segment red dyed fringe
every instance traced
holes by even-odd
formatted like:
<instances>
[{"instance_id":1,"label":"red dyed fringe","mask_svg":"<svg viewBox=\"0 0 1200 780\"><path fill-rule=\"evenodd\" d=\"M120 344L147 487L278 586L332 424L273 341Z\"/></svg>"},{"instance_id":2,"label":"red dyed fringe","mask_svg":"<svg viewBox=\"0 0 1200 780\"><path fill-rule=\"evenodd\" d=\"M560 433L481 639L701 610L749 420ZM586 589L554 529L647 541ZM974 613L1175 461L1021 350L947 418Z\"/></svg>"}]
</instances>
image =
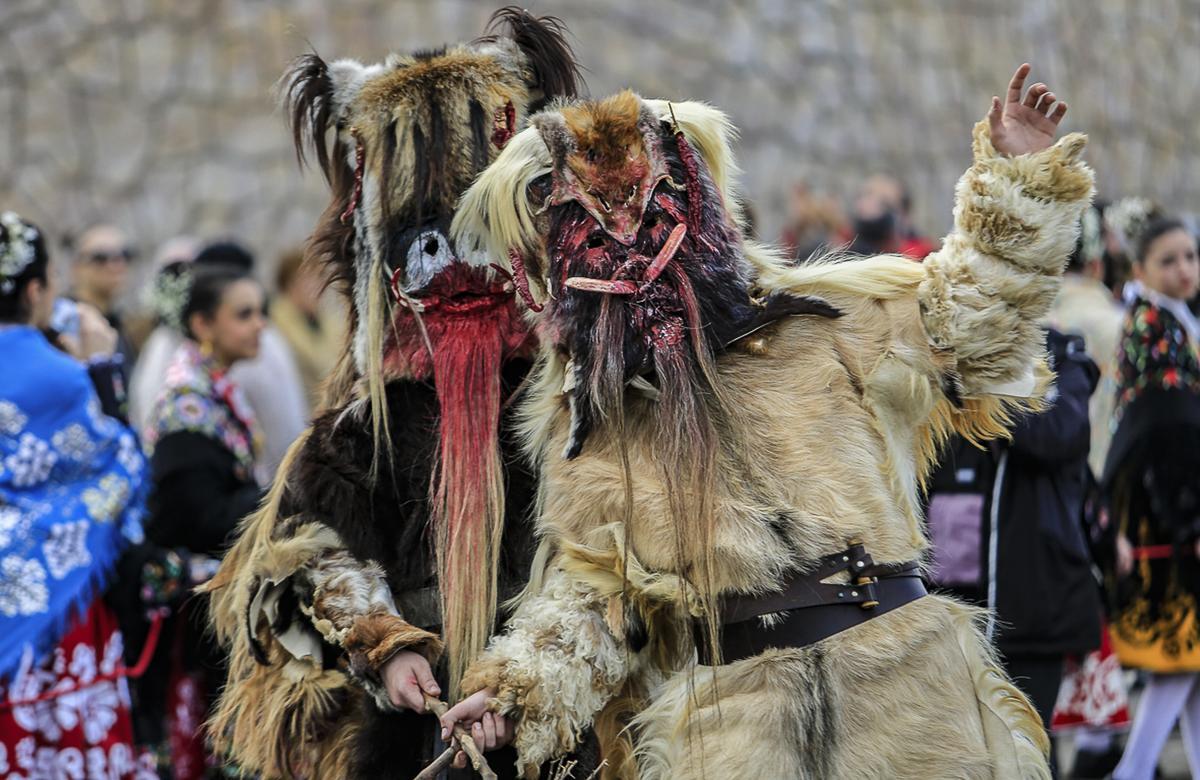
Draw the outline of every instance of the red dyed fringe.
<instances>
[{"instance_id":1,"label":"red dyed fringe","mask_svg":"<svg viewBox=\"0 0 1200 780\"><path fill-rule=\"evenodd\" d=\"M695 154L682 131L678 131L675 136L679 154L687 176L686 186L688 202L687 224L689 232L696 237L700 237L700 221L702 205L702 197L698 167Z\"/></svg>"}]
</instances>

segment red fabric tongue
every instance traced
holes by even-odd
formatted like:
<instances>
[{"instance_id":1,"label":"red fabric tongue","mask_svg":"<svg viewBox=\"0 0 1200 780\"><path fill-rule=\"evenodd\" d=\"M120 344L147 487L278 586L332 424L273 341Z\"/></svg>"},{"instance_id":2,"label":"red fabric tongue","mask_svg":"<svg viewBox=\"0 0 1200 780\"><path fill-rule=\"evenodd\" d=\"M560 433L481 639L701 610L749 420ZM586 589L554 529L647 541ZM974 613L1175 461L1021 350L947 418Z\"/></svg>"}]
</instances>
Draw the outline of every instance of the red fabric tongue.
<instances>
[{"instance_id":1,"label":"red fabric tongue","mask_svg":"<svg viewBox=\"0 0 1200 780\"><path fill-rule=\"evenodd\" d=\"M432 366L434 382L439 402L439 454L434 492L436 505L445 508L451 549L471 538L466 527L485 521L487 500L485 486L490 484L496 463L501 388L500 383L501 365L505 344L494 318L454 318L436 329ZM466 555L482 555L484 551L465 550ZM478 562L481 567L487 562L481 558Z\"/></svg>"},{"instance_id":2,"label":"red fabric tongue","mask_svg":"<svg viewBox=\"0 0 1200 780\"><path fill-rule=\"evenodd\" d=\"M433 376L439 407L438 455L432 483L434 543L438 562L438 581L444 607L443 624L452 659L471 656L483 647L472 647L472 638L486 638L490 633L496 596L486 573L494 571L496 545L503 528L503 478L499 444L499 424L501 405L501 371L507 345L497 315L447 318L434 329Z\"/></svg>"}]
</instances>

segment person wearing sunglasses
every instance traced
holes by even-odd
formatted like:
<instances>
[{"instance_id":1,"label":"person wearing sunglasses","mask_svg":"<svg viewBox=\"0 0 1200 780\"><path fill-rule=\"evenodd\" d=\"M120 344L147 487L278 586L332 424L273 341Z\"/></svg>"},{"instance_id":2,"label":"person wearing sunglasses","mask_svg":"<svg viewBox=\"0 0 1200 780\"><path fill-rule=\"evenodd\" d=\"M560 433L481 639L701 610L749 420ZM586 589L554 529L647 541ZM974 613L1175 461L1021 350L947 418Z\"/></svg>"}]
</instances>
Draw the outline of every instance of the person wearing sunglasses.
<instances>
[{"instance_id":1,"label":"person wearing sunglasses","mask_svg":"<svg viewBox=\"0 0 1200 780\"><path fill-rule=\"evenodd\" d=\"M93 306L103 313L118 335L117 354L121 355L127 368L132 366L136 353L123 328L118 308L120 300L126 289L130 265L136 255L126 234L116 226L101 224L87 228L79 237L75 245L75 260L72 269L70 298Z\"/></svg>"}]
</instances>

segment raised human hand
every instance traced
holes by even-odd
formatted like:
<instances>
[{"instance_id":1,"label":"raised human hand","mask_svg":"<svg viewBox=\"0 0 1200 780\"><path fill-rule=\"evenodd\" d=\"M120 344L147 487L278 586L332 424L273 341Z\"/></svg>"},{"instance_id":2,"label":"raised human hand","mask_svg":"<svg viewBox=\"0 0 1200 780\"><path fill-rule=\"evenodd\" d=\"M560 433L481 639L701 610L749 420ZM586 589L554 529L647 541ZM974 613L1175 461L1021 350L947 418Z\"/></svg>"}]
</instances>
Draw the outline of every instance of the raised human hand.
<instances>
[{"instance_id":1,"label":"raised human hand","mask_svg":"<svg viewBox=\"0 0 1200 780\"><path fill-rule=\"evenodd\" d=\"M994 96L987 117L990 127L992 144L998 152L1012 156L1040 151L1052 145L1059 124L1067 111L1067 102L1057 101L1057 97L1044 82L1035 83L1022 97L1023 86L1031 68L1030 63L1024 63L1015 72L1010 82L1004 102Z\"/></svg>"}]
</instances>

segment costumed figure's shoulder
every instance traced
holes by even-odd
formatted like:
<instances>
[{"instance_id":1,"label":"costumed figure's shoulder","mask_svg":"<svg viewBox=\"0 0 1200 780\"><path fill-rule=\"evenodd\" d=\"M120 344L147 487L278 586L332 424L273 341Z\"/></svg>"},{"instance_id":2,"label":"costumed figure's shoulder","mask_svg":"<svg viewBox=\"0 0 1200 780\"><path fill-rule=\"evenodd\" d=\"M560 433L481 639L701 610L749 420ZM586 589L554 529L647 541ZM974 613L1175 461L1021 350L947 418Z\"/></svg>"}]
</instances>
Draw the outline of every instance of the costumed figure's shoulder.
<instances>
[{"instance_id":1,"label":"costumed figure's shoulder","mask_svg":"<svg viewBox=\"0 0 1200 780\"><path fill-rule=\"evenodd\" d=\"M787 297L807 301L828 314L824 317L789 320L781 331L792 334L794 345L786 349L802 362L809 358L808 342L814 327L827 330L836 343L843 363L853 364L855 374L864 376L877 363L882 351L907 353L906 363L920 372L936 370L926 362L932 358L921 323L917 292L924 275L921 265L911 259L892 255L859 257L836 253L819 255L799 264L788 261L772 248L747 241L746 256L754 270L756 293L765 301Z\"/></svg>"},{"instance_id":2,"label":"costumed figure's shoulder","mask_svg":"<svg viewBox=\"0 0 1200 780\"><path fill-rule=\"evenodd\" d=\"M344 484L349 488L369 485L373 460L374 444L368 399L358 399L338 408L329 409L314 419L299 448L287 474L288 486L287 494L297 505L322 507L329 503L320 496L330 493L331 483Z\"/></svg>"},{"instance_id":3,"label":"costumed figure's shoulder","mask_svg":"<svg viewBox=\"0 0 1200 780\"><path fill-rule=\"evenodd\" d=\"M377 495L395 494L395 472L408 472L417 458L409 451L415 439L408 427L433 419L436 414L436 397L425 383L392 379L385 387L389 419L387 426L381 426L378 441L373 424L370 398L363 396L318 414L309 427L293 446L279 473L285 483L281 498L281 511L284 516L302 514L323 518L336 527L344 523L359 525L391 502L376 507L372 502Z\"/></svg>"},{"instance_id":4,"label":"costumed figure's shoulder","mask_svg":"<svg viewBox=\"0 0 1200 780\"><path fill-rule=\"evenodd\" d=\"M756 270L758 285L768 292L784 292L794 295L813 295L834 298L844 303L857 299L890 301L908 298L915 303L918 286L925 276L920 263L897 255L858 257L835 253L817 256L798 264L788 262L771 248L747 242L746 256Z\"/></svg>"}]
</instances>

